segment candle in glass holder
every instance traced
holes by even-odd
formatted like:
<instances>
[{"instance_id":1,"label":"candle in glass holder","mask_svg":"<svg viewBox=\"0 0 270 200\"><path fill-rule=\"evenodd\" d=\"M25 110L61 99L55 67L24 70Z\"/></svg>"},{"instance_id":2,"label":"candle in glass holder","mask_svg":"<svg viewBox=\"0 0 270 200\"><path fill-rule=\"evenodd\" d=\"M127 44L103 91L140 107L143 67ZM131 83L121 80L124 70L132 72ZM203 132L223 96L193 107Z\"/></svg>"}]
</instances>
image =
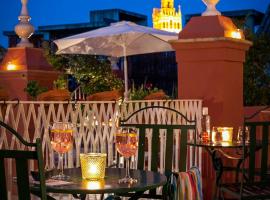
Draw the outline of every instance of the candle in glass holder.
<instances>
[{"instance_id":1,"label":"candle in glass holder","mask_svg":"<svg viewBox=\"0 0 270 200\"><path fill-rule=\"evenodd\" d=\"M224 142L232 142L233 128L231 127L218 127L218 132L222 133L221 134L221 141Z\"/></svg>"},{"instance_id":2,"label":"candle in glass holder","mask_svg":"<svg viewBox=\"0 0 270 200\"><path fill-rule=\"evenodd\" d=\"M91 190L96 190L104 188L105 184L105 183L104 179L94 180L86 180L86 179L82 181L82 183L83 187L84 187Z\"/></svg>"},{"instance_id":3,"label":"candle in glass holder","mask_svg":"<svg viewBox=\"0 0 270 200\"><path fill-rule=\"evenodd\" d=\"M103 179L105 175L106 157L108 156L104 153L89 153L87 154L80 154L80 156L82 175L83 179L96 180Z\"/></svg>"},{"instance_id":4,"label":"candle in glass holder","mask_svg":"<svg viewBox=\"0 0 270 200\"><path fill-rule=\"evenodd\" d=\"M233 130L233 128L231 127L213 127L212 134L212 141L215 143L221 143L232 142Z\"/></svg>"}]
</instances>

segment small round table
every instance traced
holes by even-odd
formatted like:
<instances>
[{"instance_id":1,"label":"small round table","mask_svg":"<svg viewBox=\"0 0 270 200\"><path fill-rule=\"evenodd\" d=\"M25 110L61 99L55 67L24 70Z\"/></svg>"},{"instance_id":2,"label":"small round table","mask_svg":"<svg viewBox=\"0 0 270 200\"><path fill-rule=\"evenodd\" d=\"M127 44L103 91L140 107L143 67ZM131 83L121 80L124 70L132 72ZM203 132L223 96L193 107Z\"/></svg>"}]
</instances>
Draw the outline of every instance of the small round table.
<instances>
[{"instance_id":1,"label":"small round table","mask_svg":"<svg viewBox=\"0 0 270 200\"><path fill-rule=\"evenodd\" d=\"M75 196L76 198L85 199L87 194L99 194L112 193L120 195L131 194L130 199L138 199L145 191L159 187L165 185L167 181L167 179L165 175L155 172L150 171L136 170L130 169L130 175L138 180L138 182L134 184L119 184L117 181L125 176L125 169L121 168L107 168L104 179L97 181L91 181L82 179L81 172L81 168L72 168L70 169L65 169L64 173L70 177L69 182L72 182L72 184L63 185L55 186L47 186L47 193L54 193L71 194ZM31 191L36 192L40 189L35 185L31 186ZM50 175L54 175L57 171L53 171Z\"/></svg>"},{"instance_id":2,"label":"small round table","mask_svg":"<svg viewBox=\"0 0 270 200\"><path fill-rule=\"evenodd\" d=\"M246 158L247 157L243 158L243 151L241 150L244 146L242 142L235 141L229 142L214 142L216 143L210 142L206 142L198 140L197 139L196 143L192 140L187 142L187 145L196 147L200 147L204 148L208 152L211 157L214 170L216 175L215 180L216 185L215 194L213 195L213 199L217 199L216 198L218 194L217 188L219 187L222 175L224 171L236 171L236 178L237 180L240 168L240 167L243 162ZM224 167L222 158L218 155L219 153L229 159L238 161L236 167L227 167L229 166ZM233 156L228 153L225 151L223 151L227 149L232 149L236 150L237 156ZM259 150L261 147L261 143L259 140L256 145L256 149ZM249 143L244 143L247 148L248 151ZM245 154L248 155L248 153Z\"/></svg>"}]
</instances>

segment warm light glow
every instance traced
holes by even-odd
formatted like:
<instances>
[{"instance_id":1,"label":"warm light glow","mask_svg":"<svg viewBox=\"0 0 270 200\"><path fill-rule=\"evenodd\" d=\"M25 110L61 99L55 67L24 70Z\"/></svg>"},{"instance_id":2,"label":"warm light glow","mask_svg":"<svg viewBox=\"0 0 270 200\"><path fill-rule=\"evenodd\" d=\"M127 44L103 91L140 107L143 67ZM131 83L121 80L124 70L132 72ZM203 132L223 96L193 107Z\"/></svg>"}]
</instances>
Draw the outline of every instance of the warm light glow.
<instances>
[{"instance_id":1,"label":"warm light glow","mask_svg":"<svg viewBox=\"0 0 270 200\"><path fill-rule=\"evenodd\" d=\"M229 141L230 137L230 135L229 131L225 130L222 132L222 140L225 141Z\"/></svg>"},{"instance_id":2,"label":"warm light glow","mask_svg":"<svg viewBox=\"0 0 270 200\"><path fill-rule=\"evenodd\" d=\"M95 190L104 188L105 183L104 179L100 179L102 180L94 180L90 181L84 180L83 182L83 186L90 190Z\"/></svg>"},{"instance_id":3,"label":"warm light glow","mask_svg":"<svg viewBox=\"0 0 270 200\"><path fill-rule=\"evenodd\" d=\"M211 141L215 143L216 141L217 143L216 136L217 132L216 131L212 131L211 133L212 139L211 137Z\"/></svg>"},{"instance_id":4,"label":"warm light glow","mask_svg":"<svg viewBox=\"0 0 270 200\"><path fill-rule=\"evenodd\" d=\"M103 179L105 175L106 157L107 155L104 153L89 153L87 154L80 154L80 156L82 175L83 179L96 180Z\"/></svg>"},{"instance_id":5,"label":"warm light glow","mask_svg":"<svg viewBox=\"0 0 270 200\"><path fill-rule=\"evenodd\" d=\"M217 128L213 128L212 135L212 141L215 143L220 143L225 146L227 145L225 144L232 142L233 131L233 127L215 127Z\"/></svg>"},{"instance_id":6,"label":"warm light glow","mask_svg":"<svg viewBox=\"0 0 270 200\"><path fill-rule=\"evenodd\" d=\"M97 173L97 169L96 165L91 165L89 168L89 172L87 173L92 174L96 174Z\"/></svg>"},{"instance_id":7,"label":"warm light glow","mask_svg":"<svg viewBox=\"0 0 270 200\"><path fill-rule=\"evenodd\" d=\"M231 37L237 39L242 39L242 33L240 29L235 29L237 30L231 31Z\"/></svg>"},{"instance_id":8,"label":"warm light glow","mask_svg":"<svg viewBox=\"0 0 270 200\"><path fill-rule=\"evenodd\" d=\"M16 65L10 62L7 64L7 70L12 71L12 70L16 70Z\"/></svg>"}]
</instances>

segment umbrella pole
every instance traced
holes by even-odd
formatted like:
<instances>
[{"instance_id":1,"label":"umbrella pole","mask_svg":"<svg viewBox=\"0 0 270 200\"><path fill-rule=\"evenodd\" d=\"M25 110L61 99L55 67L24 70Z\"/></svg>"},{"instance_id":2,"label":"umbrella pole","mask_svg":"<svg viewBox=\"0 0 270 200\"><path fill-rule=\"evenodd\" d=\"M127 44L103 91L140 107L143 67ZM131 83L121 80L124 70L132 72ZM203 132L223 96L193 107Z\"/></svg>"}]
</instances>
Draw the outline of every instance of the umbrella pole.
<instances>
[{"instance_id":1,"label":"umbrella pole","mask_svg":"<svg viewBox=\"0 0 270 200\"><path fill-rule=\"evenodd\" d=\"M128 100L128 95L129 97L128 92L128 73L127 64L126 49L125 45L123 45L123 49L124 61L124 81L125 87L124 96L124 100Z\"/></svg>"}]
</instances>

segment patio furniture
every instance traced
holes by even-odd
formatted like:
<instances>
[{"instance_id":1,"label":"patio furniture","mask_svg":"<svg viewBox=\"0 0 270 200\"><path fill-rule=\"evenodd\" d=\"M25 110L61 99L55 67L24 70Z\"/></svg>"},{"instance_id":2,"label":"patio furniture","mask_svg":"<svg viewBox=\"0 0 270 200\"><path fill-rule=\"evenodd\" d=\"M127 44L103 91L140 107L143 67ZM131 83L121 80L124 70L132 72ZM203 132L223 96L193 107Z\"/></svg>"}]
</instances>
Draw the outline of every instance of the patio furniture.
<instances>
[{"instance_id":1,"label":"patio furniture","mask_svg":"<svg viewBox=\"0 0 270 200\"><path fill-rule=\"evenodd\" d=\"M181 113L176 110L172 109L168 107L160 106L149 106L140 109L134 112L124 119L120 120L119 127L136 127L139 131L138 152L137 169L143 170L145 167L145 159L146 137L146 130L152 129L151 150L150 148L151 154L151 171L157 172L159 168L158 162L161 150L158 144L159 144L160 130L166 130L165 159L164 161L165 165L165 174L168 179L167 184L163 187L162 194L157 194L155 190L150 190L148 194L141 195L143 198L166 199L173 199L174 194L173 193L174 190L172 185L170 184L171 180L170 179L173 172L173 159L174 151L173 153L174 139L174 130L180 130L180 162L179 171L186 171L187 159L187 142L189 131L192 131L196 142L196 120L190 120L185 116ZM142 123L135 122L137 117L144 114L148 110L152 110L150 109L159 111L170 112L171 117L175 117L177 122L176 124L158 123L156 118L152 120L157 122L152 124L148 124L144 123L142 118ZM193 151L193 159L195 159L195 151ZM194 165L195 160L193 160Z\"/></svg>"},{"instance_id":2,"label":"patio furniture","mask_svg":"<svg viewBox=\"0 0 270 200\"><path fill-rule=\"evenodd\" d=\"M220 195L220 189L222 176L225 171L237 172L236 173L236 183L238 180L238 176L240 172L240 168L243 161L242 157L239 154L243 148L243 143L239 143L238 141L233 140L232 142L220 143L206 142L198 140L196 142L192 141L188 141L187 145L205 149L210 156L212 161L213 168L215 172L215 184L216 186L214 190L213 199L217 199ZM223 160L224 162L224 159L232 160L236 161L236 165L234 166L225 166ZM261 147L261 142L256 143L256 151L258 151ZM239 155L232 155L233 152L235 152ZM249 146L249 143L245 145ZM232 150L229 153L228 150Z\"/></svg>"},{"instance_id":3,"label":"patio furniture","mask_svg":"<svg viewBox=\"0 0 270 200\"><path fill-rule=\"evenodd\" d=\"M244 126L248 126L250 131L249 139L250 143L246 143L246 137L244 136L243 139L242 157L243 163L241 166L241 178L240 182L236 181L235 183L221 185L222 194L227 194L235 198L240 199L270 199L270 185L269 168L268 170L269 162L269 143L270 135L269 133L270 121L259 122L249 121L251 119L257 114L245 119ZM258 151L258 144L261 146ZM244 135L247 134L244 131Z\"/></svg>"},{"instance_id":4,"label":"patio furniture","mask_svg":"<svg viewBox=\"0 0 270 200\"><path fill-rule=\"evenodd\" d=\"M130 170L131 176L137 177L138 181L137 183L131 185L125 184L119 184L117 181L125 175L125 169L121 168L106 168L105 177L104 179L96 180L86 180L82 179L81 170L80 168L72 168L68 169L64 169L64 173L70 177L69 181L71 184L62 185L56 186L47 186L47 192L51 193L72 194L76 198L84 200L87 194L98 194L115 193L124 195L132 192L130 199L134 200L140 198L143 193L147 190L156 188L165 185L167 181L166 176L159 173L155 172L140 170ZM33 184L30 190L38 192L40 188ZM106 199L118 199L118 196L110 196ZM56 170L51 172L50 176L57 174Z\"/></svg>"},{"instance_id":5,"label":"patio furniture","mask_svg":"<svg viewBox=\"0 0 270 200\"><path fill-rule=\"evenodd\" d=\"M12 128L6 124L0 120L1 132L6 131L10 132L21 144L19 145L24 145L28 149L32 150L18 150L0 149L0 194L1 200L8 200L7 184L6 177L6 171L11 169L5 169L6 164L5 161L7 158L11 158L15 160L16 167L17 183L18 196L19 200L31 200L30 194L29 177L29 168L28 164L29 160L36 160L38 168L39 174L40 184L36 185L39 189L39 193L35 193L43 200L47 200L46 191L44 171L43 158L42 151L41 142L39 138L37 138L35 143L30 143L24 140L19 133L18 133Z\"/></svg>"},{"instance_id":6,"label":"patio furniture","mask_svg":"<svg viewBox=\"0 0 270 200\"><path fill-rule=\"evenodd\" d=\"M202 180L200 171L197 167L193 167L186 172L179 172L178 175L176 192L175 199L180 200L190 199L203 200L202 185Z\"/></svg>"}]
</instances>

